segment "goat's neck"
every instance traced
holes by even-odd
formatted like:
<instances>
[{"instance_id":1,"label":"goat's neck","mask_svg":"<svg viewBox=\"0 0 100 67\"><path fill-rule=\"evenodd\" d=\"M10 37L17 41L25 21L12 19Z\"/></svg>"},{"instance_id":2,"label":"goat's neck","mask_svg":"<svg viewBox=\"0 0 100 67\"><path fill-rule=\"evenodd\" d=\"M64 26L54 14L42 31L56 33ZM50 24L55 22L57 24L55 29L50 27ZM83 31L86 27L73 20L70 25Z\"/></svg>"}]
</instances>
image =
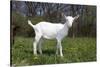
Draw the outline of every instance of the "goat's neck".
<instances>
[{"instance_id":1,"label":"goat's neck","mask_svg":"<svg viewBox=\"0 0 100 67\"><path fill-rule=\"evenodd\" d=\"M69 27L68 28L67 21L64 25L63 29L67 31L68 31Z\"/></svg>"}]
</instances>

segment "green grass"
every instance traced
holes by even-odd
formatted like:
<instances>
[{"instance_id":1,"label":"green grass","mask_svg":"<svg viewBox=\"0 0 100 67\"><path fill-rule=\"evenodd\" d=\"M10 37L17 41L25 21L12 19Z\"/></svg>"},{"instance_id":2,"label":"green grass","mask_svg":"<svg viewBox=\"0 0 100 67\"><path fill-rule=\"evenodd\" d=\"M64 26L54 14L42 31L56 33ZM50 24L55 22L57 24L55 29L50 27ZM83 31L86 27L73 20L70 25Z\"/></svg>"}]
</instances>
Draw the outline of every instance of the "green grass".
<instances>
[{"instance_id":1,"label":"green grass","mask_svg":"<svg viewBox=\"0 0 100 67\"><path fill-rule=\"evenodd\" d=\"M47 64L51 64L66 63L81 62L82 62L96 61L96 38L90 38L84 37L76 38L72 39L74 38L69 38L69 37L64 39L62 42L63 50L64 58L62 58L58 55L59 56L55 55L56 47L56 41L52 40L45 40L45 42L43 44L43 53L42 55L34 56L33 51L33 47L32 45L34 38L17 37L15 37L15 38L15 43L16 44L12 45L11 50L12 55L11 56L11 60L12 64L17 65L34 65Z\"/></svg>"}]
</instances>

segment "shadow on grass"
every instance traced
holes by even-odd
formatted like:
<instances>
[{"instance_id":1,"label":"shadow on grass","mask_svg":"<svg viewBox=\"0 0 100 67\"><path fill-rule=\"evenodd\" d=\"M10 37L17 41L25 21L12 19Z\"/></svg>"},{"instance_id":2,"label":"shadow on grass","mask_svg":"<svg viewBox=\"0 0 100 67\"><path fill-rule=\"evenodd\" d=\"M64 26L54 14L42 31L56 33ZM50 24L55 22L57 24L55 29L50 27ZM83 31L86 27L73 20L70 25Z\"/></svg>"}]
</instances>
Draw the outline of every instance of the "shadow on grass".
<instances>
[{"instance_id":1,"label":"shadow on grass","mask_svg":"<svg viewBox=\"0 0 100 67\"><path fill-rule=\"evenodd\" d=\"M49 55L47 56L54 55L55 55L55 50L51 49L45 49L47 50L42 50L42 54L45 55ZM25 49L24 52L29 54L33 54L33 50L29 50ZM39 51L36 52L40 55Z\"/></svg>"},{"instance_id":2,"label":"shadow on grass","mask_svg":"<svg viewBox=\"0 0 100 67\"><path fill-rule=\"evenodd\" d=\"M45 50L43 50L43 54L50 56L51 55L55 55L55 50L49 49Z\"/></svg>"}]
</instances>

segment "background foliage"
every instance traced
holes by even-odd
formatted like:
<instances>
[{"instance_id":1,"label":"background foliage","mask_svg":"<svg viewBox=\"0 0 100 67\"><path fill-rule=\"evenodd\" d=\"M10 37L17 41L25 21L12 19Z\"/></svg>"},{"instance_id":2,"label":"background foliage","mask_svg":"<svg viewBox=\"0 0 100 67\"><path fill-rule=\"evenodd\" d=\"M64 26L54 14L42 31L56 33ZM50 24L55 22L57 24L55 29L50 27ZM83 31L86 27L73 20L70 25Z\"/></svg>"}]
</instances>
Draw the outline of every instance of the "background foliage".
<instances>
[{"instance_id":1,"label":"background foliage","mask_svg":"<svg viewBox=\"0 0 100 67\"><path fill-rule=\"evenodd\" d=\"M29 19L31 20L33 24L36 24L40 22L41 21L47 21L53 23L64 23L65 21L64 17L60 14L63 13L67 16L71 15L72 16L76 16L78 14L80 15L79 19L74 23L72 28L71 28L69 32L69 36L74 36L72 37L79 36L86 36L95 37L96 35L96 6L80 5L75 5L71 4L73 5L68 4L52 3L45 3L35 2L31 2L23 1L25 2L19 1L11 1L11 11L12 11L11 13L12 17L11 15L12 21L12 26L13 24L15 29L16 28L15 32L16 31L17 31L16 33L17 35L26 36L33 36L29 34L33 34L34 36L33 31L29 26L27 23L28 18Z\"/></svg>"}]
</instances>

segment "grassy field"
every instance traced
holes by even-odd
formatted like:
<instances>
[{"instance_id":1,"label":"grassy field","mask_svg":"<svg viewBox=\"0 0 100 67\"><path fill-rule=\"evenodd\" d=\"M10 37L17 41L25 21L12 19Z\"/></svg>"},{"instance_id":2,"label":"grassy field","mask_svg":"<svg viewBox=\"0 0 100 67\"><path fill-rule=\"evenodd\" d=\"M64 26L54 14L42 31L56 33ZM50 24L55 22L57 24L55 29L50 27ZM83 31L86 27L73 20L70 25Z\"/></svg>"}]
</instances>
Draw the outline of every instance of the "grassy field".
<instances>
[{"instance_id":1,"label":"grassy field","mask_svg":"<svg viewBox=\"0 0 100 67\"><path fill-rule=\"evenodd\" d=\"M33 51L33 47L32 45L34 38L17 37L15 37L15 38L15 44L11 46L11 60L12 64L17 65L33 65L48 64L52 64L67 63L81 62L96 61L96 39L94 38L90 38L84 37L76 38L72 39L74 38L69 38L69 37L64 39L62 42L63 50L64 58L60 58L59 54L58 57L55 53L56 49L55 50L56 46L56 41L52 40L45 40L45 42L43 44L43 55L34 56Z\"/></svg>"}]
</instances>

